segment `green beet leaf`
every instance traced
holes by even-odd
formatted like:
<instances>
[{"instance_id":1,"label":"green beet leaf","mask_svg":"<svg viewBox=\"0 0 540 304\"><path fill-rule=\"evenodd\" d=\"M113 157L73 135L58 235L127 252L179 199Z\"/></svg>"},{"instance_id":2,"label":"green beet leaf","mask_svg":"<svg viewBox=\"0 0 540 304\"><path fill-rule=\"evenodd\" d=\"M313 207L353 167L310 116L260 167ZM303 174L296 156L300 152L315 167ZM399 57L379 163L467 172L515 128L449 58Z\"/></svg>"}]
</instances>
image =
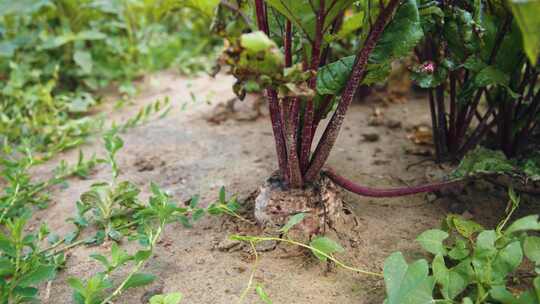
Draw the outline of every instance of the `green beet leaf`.
<instances>
[{"instance_id":1,"label":"green beet leaf","mask_svg":"<svg viewBox=\"0 0 540 304\"><path fill-rule=\"evenodd\" d=\"M399 7L393 19L384 31L381 37L370 56L368 62L367 71L363 83L367 85L382 81L387 77L390 71L390 63L394 60L410 53L423 36L417 4L415 0L408 0ZM339 95L345 86L354 66L355 56L349 56L327 65L319 69L317 77L317 92L322 95Z\"/></svg>"},{"instance_id":2,"label":"green beet leaf","mask_svg":"<svg viewBox=\"0 0 540 304\"><path fill-rule=\"evenodd\" d=\"M530 61L534 64L536 64L540 53L540 2L536 0L513 0L509 1L512 11L521 30L523 38L523 43L525 51Z\"/></svg>"}]
</instances>

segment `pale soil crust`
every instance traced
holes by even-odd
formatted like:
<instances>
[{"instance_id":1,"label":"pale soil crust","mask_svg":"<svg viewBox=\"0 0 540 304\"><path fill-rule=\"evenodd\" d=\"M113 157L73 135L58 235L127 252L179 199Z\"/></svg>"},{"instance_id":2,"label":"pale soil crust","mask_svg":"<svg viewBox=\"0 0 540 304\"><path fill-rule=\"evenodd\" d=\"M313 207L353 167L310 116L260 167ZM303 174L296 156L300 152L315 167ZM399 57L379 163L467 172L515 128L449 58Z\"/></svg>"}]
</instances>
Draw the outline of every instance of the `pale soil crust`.
<instances>
[{"instance_id":1,"label":"pale soil crust","mask_svg":"<svg viewBox=\"0 0 540 304\"><path fill-rule=\"evenodd\" d=\"M230 77L186 79L169 71L146 77L140 85L141 93L132 104L118 111L105 104L104 109L111 120L119 121L134 116L139 108L159 98L169 96L174 108L165 118L152 121L121 134L126 144L117 157L122 171L120 179L131 180L144 188L144 196L148 196L148 185L152 181L169 191L181 202L198 193L205 204L216 199L220 187L224 185L229 193L236 193L241 200L253 196L254 192L277 167L270 124L264 110L259 113L242 115L250 119L227 119L226 115L211 123L207 120L219 103L224 103L233 97ZM129 290L114 303L145 303L145 295L154 292L182 292L185 297L183 303L236 303L248 281L253 261L249 251L237 245L228 250L224 240L232 233L257 234L261 230L226 218L211 218L205 217L190 230L177 223L169 226L145 270L158 276L157 281L147 288ZM337 257L347 264L374 272L381 272L384 259L393 251L402 251L409 259L421 257L423 253L413 239L424 230L439 226L441 219L449 212L462 213L488 226L497 222L504 213L506 200L500 191L481 185L467 188L469 194L432 200L423 195L389 199L364 198L343 192L343 199L355 217L355 223L345 234L334 235L347 251ZM348 178L373 187L390 187L419 184L441 178L445 172L429 161L407 169L411 165L427 158L405 152L419 148L407 138L408 130L417 125L430 123L425 100L410 98L407 102L386 107L382 103L368 102L354 104L350 109L336 147L331 155L329 165ZM385 291L380 279L357 274L341 269L329 268L302 252L281 244L274 250L261 253L255 281L262 284L274 303L382 303ZM110 179L110 170L100 165L88 179L69 179L69 185L53 189L49 207L36 213L32 226L45 222L60 235L70 232L73 228L66 220L76 213L75 203L82 192L86 191L93 182ZM72 295L66 280L70 277L86 278L102 269L89 255L95 252L108 254L110 243L97 247L78 247L70 251L66 269L60 272L48 291L42 288L43 303L71 303ZM78 151L71 151L34 170L37 176L48 176L59 159L76 160ZM385 118L393 120L392 125L369 126L374 107L379 107ZM82 148L86 155L103 155L102 142L98 138ZM252 291L243 303L261 303ZM136 246L125 242L124 247L132 249ZM250 111L244 104L239 111Z\"/></svg>"}]
</instances>

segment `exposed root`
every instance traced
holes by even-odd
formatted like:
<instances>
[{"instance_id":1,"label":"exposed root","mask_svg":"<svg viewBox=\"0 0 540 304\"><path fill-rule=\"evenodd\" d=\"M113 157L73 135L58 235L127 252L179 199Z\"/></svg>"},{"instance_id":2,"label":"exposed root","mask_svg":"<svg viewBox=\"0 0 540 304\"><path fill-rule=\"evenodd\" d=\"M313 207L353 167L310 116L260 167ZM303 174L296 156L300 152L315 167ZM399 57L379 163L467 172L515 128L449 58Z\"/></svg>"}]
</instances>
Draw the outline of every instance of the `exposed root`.
<instances>
[{"instance_id":1,"label":"exposed root","mask_svg":"<svg viewBox=\"0 0 540 304\"><path fill-rule=\"evenodd\" d=\"M359 185L352 181L339 175L327 167L323 174L338 185L349 191L362 196L383 198L386 197L397 197L422 193L439 191L446 188L455 187L463 183L465 180L456 180L411 187L407 187L390 189L384 189L372 188Z\"/></svg>"}]
</instances>

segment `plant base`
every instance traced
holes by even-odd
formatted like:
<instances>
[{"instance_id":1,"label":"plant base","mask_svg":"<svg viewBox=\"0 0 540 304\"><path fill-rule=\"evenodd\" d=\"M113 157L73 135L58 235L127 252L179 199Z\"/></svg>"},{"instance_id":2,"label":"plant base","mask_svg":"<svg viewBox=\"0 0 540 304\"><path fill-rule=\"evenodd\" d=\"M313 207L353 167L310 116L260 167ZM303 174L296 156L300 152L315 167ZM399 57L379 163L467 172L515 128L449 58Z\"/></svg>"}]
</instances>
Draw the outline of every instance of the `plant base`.
<instances>
[{"instance_id":1,"label":"plant base","mask_svg":"<svg viewBox=\"0 0 540 304\"><path fill-rule=\"evenodd\" d=\"M345 215L343 202L340 197L337 186L328 178L323 176L316 182L310 185L300 189L286 189L278 176L272 176L260 187L259 192L255 200L254 216L258 223L267 228L277 228L281 227L287 223L291 217L299 213L305 213L305 218L293 228L303 234L309 236L323 232L328 228L335 228L338 223L343 221Z\"/></svg>"}]
</instances>

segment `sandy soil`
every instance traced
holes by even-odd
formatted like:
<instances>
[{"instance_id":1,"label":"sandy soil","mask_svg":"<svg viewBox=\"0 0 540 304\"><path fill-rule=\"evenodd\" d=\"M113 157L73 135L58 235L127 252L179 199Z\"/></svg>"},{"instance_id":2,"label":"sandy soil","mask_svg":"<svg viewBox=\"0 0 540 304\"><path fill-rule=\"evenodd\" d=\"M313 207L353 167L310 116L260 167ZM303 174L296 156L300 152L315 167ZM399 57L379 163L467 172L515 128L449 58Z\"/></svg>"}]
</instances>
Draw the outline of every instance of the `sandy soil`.
<instances>
[{"instance_id":1,"label":"sandy soil","mask_svg":"<svg viewBox=\"0 0 540 304\"><path fill-rule=\"evenodd\" d=\"M217 124L209 123L206 119L218 104L233 97L230 77L187 79L169 72L148 76L140 86L142 93L132 104L118 111L107 109L111 120L122 120L135 114L140 107L168 95L174 107L168 116L133 129L122 135L126 145L119 155L119 164L122 169L121 179L130 180L142 186L147 192L149 183L153 181L172 193L181 202L199 193L206 204L217 198L218 188L224 185L230 193L236 193L241 198L249 196L276 167L272 135L268 117L244 120L230 119ZM219 243L238 230L235 224L224 218L205 218L189 230L175 223L166 230L154 256L144 270L157 275L159 279L149 287L131 290L119 298L115 303L143 303L149 292L182 292L185 296L183 303L236 303L248 281L253 262L247 250L225 252L217 249ZM359 103L352 106L329 164L349 178L370 186L385 187L418 184L441 177L442 171L430 161L406 170L408 166L426 158L405 152L420 148L407 138L408 130L419 124L430 122L424 101L411 98L404 104ZM338 257L348 264L380 273L386 255L399 250L412 259L421 256L421 250L413 240L420 232L438 225L447 212L463 213L490 226L504 213L505 198L496 191L476 191L474 195L442 198L432 202L432 196L420 195L391 199L371 199L343 193L345 200L354 211L358 224L346 239L339 240L347 251ZM281 245L274 251L261 253L261 260L255 276L256 282L263 284L274 303L382 303L384 296L383 284L378 278L368 277L340 269L329 269L307 255L297 254ZM34 225L46 221L52 230L60 234L68 233L74 228L65 220L76 213L75 201L94 182L108 179L111 171L100 165L88 180L70 179L68 187L58 187L53 190L50 206L37 212ZM78 247L70 251L66 268L51 285L49 296L43 289L43 303L71 303L71 291L65 280L71 276L85 278L101 269L89 255L95 252L108 253L110 243L99 247ZM385 117L401 123L401 127L373 126L367 124L376 106ZM35 170L38 176L47 176L59 159L76 160L77 151L71 151ZM101 142L97 139L83 148L87 155L93 153L104 154ZM244 303L261 303L252 291ZM374 142L366 141L364 134L377 134L381 137ZM126 242L127 249L134 246Z\"/></svg>"}]
</instances>

